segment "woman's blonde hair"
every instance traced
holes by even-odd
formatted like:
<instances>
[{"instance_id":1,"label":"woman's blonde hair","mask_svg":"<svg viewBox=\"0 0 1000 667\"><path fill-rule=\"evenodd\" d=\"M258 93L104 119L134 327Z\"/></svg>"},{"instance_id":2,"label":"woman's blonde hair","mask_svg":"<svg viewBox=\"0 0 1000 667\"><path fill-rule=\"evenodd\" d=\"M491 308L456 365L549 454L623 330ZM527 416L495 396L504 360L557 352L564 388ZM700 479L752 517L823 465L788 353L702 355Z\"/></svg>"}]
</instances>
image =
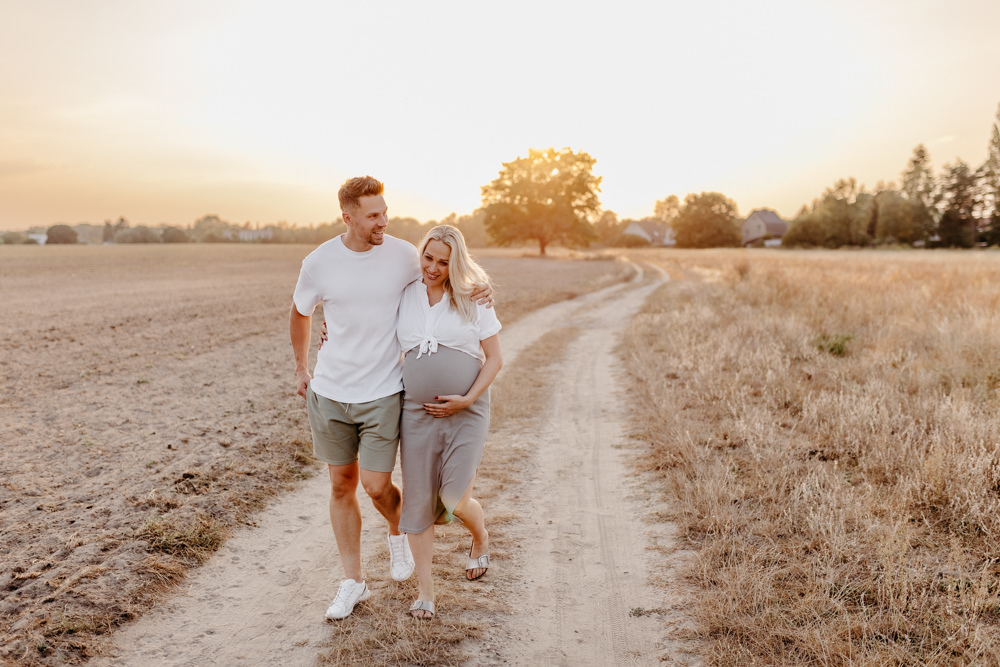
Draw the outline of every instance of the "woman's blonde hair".
<instances>
[{"instance_id":1,"label":"woman's blonde hair","mask_svg":"<svg viewBox=\"0 0 1000 667\"><path fill-rule=\"evenodd\" d=\"M476 304L471 300L471 295L476 286L490 285L489 276L469 254L462 233L456 228L449 225L440 225L430 229L418 246L421 257L430 241L436 240L445 244L451 249L448 265L449 274L444 284L445 290L450 294L452 303L465 321L470 322L475 321L477 309Z\"/></svg>"}]
</instances>

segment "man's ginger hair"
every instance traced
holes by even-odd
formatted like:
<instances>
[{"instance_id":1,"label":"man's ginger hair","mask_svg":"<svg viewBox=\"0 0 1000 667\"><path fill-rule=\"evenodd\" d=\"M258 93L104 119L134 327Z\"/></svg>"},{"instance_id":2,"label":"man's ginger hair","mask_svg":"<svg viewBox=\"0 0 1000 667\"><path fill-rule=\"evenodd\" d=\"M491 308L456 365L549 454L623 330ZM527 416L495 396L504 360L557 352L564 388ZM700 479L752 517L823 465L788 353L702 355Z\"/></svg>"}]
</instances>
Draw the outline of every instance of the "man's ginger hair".
<instances>
[{"instance_id":1,"label":"man's ginger hair","mask_svg":"<svg viewBox=\"0 0 1000 667\"><path fill-rule=\"evenodd\" d=\"M360 198L366 196L375 196L384 194L384 186L381 182L374 178L368 175L361 177L354 177L345 182L341 187L338 193L339 202L342 212L350 213L357 209L360 204Z\"/></svg>"}]
</instances>

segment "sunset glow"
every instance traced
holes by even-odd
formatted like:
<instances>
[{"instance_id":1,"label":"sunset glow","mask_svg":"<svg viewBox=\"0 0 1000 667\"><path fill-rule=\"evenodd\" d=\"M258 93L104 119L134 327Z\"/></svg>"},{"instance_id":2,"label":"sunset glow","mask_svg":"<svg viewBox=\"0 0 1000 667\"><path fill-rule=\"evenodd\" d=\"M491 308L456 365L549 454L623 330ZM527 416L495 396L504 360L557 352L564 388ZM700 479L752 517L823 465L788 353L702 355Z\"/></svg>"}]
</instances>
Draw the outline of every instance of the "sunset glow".
<instances>
[{"instance_id":1,"label":"sunset glow","mask_svg":"<svg viewBox=\"0 0 1000 667\"><path fill-rule=\"evenodd\" d=\"M529 147L571 147L596 157L603 206L626 218L650 215L657 198L716 190L737 201L741 213L768 206L788 218L839 178L853 176L865 184L898 179L914 146L926 144L936 170L959 157L976 166L983 161L1000 95L1000 3L990 0L943 2L924 0L777 2L462 3L347 3L43 1L0 0L0 230L127 217L133 224L189 224L208 212L234 222L315 224L338 217L336 190L348 176L369 173L386 182L390 214L427 220L472 212L480 203L480 188L496 177L502 163L526 154Z\"/></svg>"}]
</instances>

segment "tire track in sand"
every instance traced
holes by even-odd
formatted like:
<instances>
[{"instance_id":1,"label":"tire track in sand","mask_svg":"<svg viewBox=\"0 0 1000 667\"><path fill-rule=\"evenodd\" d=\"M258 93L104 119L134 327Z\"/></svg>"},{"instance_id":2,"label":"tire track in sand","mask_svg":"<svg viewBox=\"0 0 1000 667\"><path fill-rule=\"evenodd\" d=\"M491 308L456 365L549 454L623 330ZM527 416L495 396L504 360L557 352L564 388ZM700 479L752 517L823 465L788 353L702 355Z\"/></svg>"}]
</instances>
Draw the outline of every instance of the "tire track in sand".
<instances>
[{"instance_id":1,"label":"tire track in sand","mask_svg":"<svg viewBox=\"0 0 1000 667\"><path fill-rule=\"evenodd\" d=\"M538 435L527 496L531 500L518 510L525 520L518 576L523 580L513 604L517 609L504 631L509 637L507 662L520 665L662 665L661 656L670 643L664 623L655 616L631 615L633 608L664 609L675 605L646 582L654 559L646 526L639 517L644 510L640 489L625 460L629 450L621 448L625 402L615 370L620 365L615 353L621 331L666 276L659 272L652 281L641 282L641 274L623 289L597 294L547 322L550 327L578 327L581 333L571 345L552 380L552 400L544 429Z\"/></svg>"}]
</instances>

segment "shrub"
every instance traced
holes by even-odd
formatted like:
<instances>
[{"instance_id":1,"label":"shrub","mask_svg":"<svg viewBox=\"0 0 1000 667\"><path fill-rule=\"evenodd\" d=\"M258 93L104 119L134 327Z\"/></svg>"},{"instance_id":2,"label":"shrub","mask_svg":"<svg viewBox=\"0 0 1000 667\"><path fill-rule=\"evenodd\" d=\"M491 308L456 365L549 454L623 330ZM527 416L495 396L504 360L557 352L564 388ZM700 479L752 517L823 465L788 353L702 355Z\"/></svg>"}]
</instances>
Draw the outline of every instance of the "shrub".
<instances>
[{"instance_id":1,"label":"shrub","mask_svg":"<svg viewBox=\"0 0 1000 667\"><path fill-rule=\"evenodd\" d=\"M823 335L819 336L815 339L814 344L818 349L839 357L845 356L847 352L847 343L854 338L847 334L836 334L831 336Z\"/></svg>"},{"instance_id":2,"label":"shrub","mask_svg":"<svg viewBox=\"0 0 1000 667\"><path fill-rule=\"evenodd\" d=\"M52 225L48 230L46 244L76 244L78 240L77 232L67 225L63 224Z\"/></svg>"}]
</instances>

